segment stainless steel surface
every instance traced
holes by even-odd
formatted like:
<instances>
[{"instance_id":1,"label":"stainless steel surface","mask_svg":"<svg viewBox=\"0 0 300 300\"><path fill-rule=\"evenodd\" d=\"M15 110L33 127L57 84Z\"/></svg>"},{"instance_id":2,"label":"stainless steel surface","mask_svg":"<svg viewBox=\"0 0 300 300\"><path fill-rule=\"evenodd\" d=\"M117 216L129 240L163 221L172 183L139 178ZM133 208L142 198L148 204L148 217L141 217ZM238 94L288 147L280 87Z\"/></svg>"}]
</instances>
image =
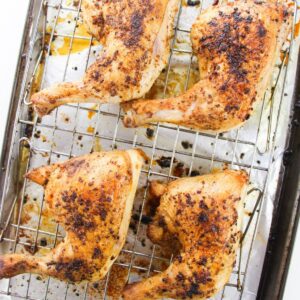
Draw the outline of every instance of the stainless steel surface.
<instances>
[{"instance_id":1,"label":"stainless steel surface","mask_svg":"<svg viewBox=\"0 0 300 300\"><path fill-rule=\"evenodd\" d=\"M66 1L60 0L55 6L49 1L32 1L33 20L24 78L16 118L10 122L15 128L7 167L5 171L2 200L0 208L0 251L7 252L24 251L24 245L27 250L42 252L55 246L63 237L63 231L58 224L45 225L47 217L44 213L47 209L44 204L42 189L22 178L22 174L34 166L63 160L94 150L100 150L99 145L104 150L138 147L143 148L149 157L149 164L144 168L134 212L133 222L136 226L130 232L128 241L115 265L127 272L123 278L132 280L135 276L147 277L161 271L165 265L172 261L172 256L163 255L161 250L146 239L144 216L150 179L170 180L179 175L174 171L180 162L184 162L189 176L196 172L204 173L226 165L236 169L245 168L250 175L251 183L247 197L250 209L245 216L244 228L240 250L230 281L216 298L221 299L230 294L230 299L252 299L245 289L248 278L253 279L253 267L250 262L253 248L260 236L258 228L265 214L271 217L271 211L266 211L265 204L268 200L270 183L274 178L274 160L281 160L276 151L276 139L285 133L279 122L281 113L290 109L288 100L291 95L286 95L288 75L292 76L293 65L291 61L294 40L292 33L290 46L283 52L283 57L272 89L265 96L253 122L229 133L213 135L164 124L153 124L149 127L154 130L153 138L146 138L146 129L125 129L122 124L122 111L118 108L109 106L79 105L66 105L42 120L35 116L31 117L29 100L32 86L36 87L36 79L43 65L41 87L45 86L47 73L52 62L51 48L56 38L64 38L68 43L68 49L64 59L63 77L56 80L66 80L73 63L72 49L75 43L81 40L87 41L89 46L86 51L85 70L89 64L92 54L94 38L79 35L76 30L80 14L81 1L77 1L78 6L66 6ZM9 280L3 280L0 286L0 294L27 299L80 299L105 298L111 288L108 283L116 280L110 271L105 280L96 288L91 284L71 285L49 278L41 278L35 275L21 275ZM167 95L169 83L175 56L189 55L189 62L185 67L184 89L188 88L190 75L194 66L194 58L190 49L180 48L179 35L189 34L189 29L181 26L183 6L181 4L175 28L169 64L164 73L163 95ZM74 18L72 34L62 33L57 29L61 15L65 12L71 13ZM29 202L33 205L35 212L34 222L26 222L24 218ZM168 158L168 168L160 168L157 162L162 155ZM54 17L51 31L47 30L47 17L50 12ZM208 5L209 1L204 1L199 6L198 11ZM187 140L190 144L187 149L180 145ZM47 245L41 244L42 239L47 239ZM222 148L232 150L222 154ZM297 8L295 4L295 21L297 18ZM211 146L204 149L202 143ZM260 281L257 273L257 281L254 285Z\"/></svg>"}]
</instances>

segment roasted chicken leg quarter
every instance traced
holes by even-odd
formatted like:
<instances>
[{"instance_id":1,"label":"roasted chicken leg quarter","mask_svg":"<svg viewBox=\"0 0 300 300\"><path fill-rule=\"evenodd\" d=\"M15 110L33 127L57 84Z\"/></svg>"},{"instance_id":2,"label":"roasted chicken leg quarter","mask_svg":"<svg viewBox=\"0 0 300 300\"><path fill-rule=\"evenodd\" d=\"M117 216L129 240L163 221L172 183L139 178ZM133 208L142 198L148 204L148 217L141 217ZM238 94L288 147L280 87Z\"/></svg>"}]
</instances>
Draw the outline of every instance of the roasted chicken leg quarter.
<instances>
[{"instance_id":1,"label":"roasted chicken leg quarter","mask_svg":"<svg viewBox=\"0 0 300 300\"><path fill-rule=\"evenodd\" d=\"M178 179L166 185L164 190L160 185L156 185L162 193L159 207L152 223L148 229L148 236L153 242L163 245L173 235L173 239L177 239L181 246L180 253L166 270L159 274L136 283L130 284L126 287L123 294L125 299L163 299L167 298L178 299L206 299L212 297L228 282L236 257L236 251L239 245L241 221L243 206L243 199L248 180L248 176L242 171L225 171L197 177Z\"/></svg>"},{"instance_id":2,"label":"roasted chicken leg quarter","mask_svg":"<svg viewBox=\"0 0 300 300\"><path fill-rule=\"evenodd\" d=\"M163 99L143 99L124 104L126 115L124 119L125 127L136 127L152 122L167 122L209 132L224 132L242 125L251 115L257 101L262 99L265 92L270 83L272 76L272 72L281 49L289 33L292 14L287 6L279 1L271 0L259 1L249 0L243 1L237 0L232 2L226 1L219 5L211 7L201 13L192 28L191 35L193 50L199 61L200 79L193 87L178 97Z\"/></svg>"},{"instance_id":3,"label":"roasted chicken leg quarter","mask_svg":"<svg viewBox=\"0 0 300 300\"><path fill-rule=\"evenodd\" d=\"M178 8L179 0L121 0L117 1L95 0L82 0L83 18L91 33L105 46L95 63L90 66L81 82L66 82L45 89L33 95L31 100L36 110L41 117L60 105L73 102L118 103L142 97L151 87L166 64L170 49L170 40L172 36L174 19Z\"/></svg>"},{"instance_id":4,"label":"roasted chicken leg quarter","mask_svg":"<svg viewBox=\"0 0 300 300\"><path fill-rule=\"evenodd\" d=\"M96 152L92 154L72 159L63 163L59 163L31 170L26 176L33 181L45 187L45 200L51 214L58 223L65 229L66 233L65 239L46 255L37 257L27 254L9 254L0 256L0 278L8 278L23 273L31 272L43 275L48 275L71 282L90 281L97 281L103 278L117 257L124 244L129 224L135 194L142 165L144 161L144 154L139 150L130 150L126 151Z\"/></svg>"}]
</instances>

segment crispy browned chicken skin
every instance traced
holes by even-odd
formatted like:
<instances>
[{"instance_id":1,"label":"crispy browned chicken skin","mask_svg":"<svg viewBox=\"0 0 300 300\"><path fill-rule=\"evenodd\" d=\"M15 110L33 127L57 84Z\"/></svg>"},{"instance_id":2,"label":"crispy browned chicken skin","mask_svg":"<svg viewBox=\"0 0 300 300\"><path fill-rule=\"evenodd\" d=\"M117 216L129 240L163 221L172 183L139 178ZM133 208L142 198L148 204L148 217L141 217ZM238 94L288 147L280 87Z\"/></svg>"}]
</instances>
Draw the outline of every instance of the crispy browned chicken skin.
<instances>
[{"instance_id":1,"label":"crispy browned chicken skin","mask_svg":"<svg viewBox=\"0 0 300 300\"><path fill-rule=\"evenodd\" d=\"M244 195L248 177L243 171L225 171L197 177L178 179L168 184L165 189L159 188L163 193L158 210L153 222L148 229L148 235L154 243L163 244L170 240L170 236L178 240L182 247L180 255L176 257L168 268L164 272L140 282L131 284L124 288L124 299L159 299L163 298L186 299L207 299L217 293L228 282L236 257L236 251L238 247L240 238L240 224L243 205L242 199Z\"/></svg>"},{"instance_id":2,"label":"crispy browned chicken skin","mask_svg":"<svg viewBox=\"0 0 300 300\"><path fill-rule=\"evenodd\" d=\"M284 42L290 29L291 13L286 5L273 0L258 1L248 0L244 1L226 2L218 6L213 6L201 13L192 28L191 35L194 53L198 56L200 73L200 81L189 90L180 96L168 99L138 100L124 104L124 108L127 113L124 119L125 127L135 127L152 122L168 122L204 131L223 132L241 125L250 117L256 100L262 99L264 93L270 82L274 65Z\"/></svg>"},{"instance_id":3,"label":"crispy browned chicken skin","mask_svg":"<svg viewBox=\"0 0 300 300\"><path fill-rule=\"evenodd\" d=\"M170 41L173 30L173 22L178 6L179 0L121 0L117 1L99 0L83 0L82 7L83 11L82 15L92 34L104 44L104 48L95 63L88 68L82 82L66 82L43 90L33 95L31 99L36 110L40 116L45 115L58 106L67 103L76 102L115 103L122 102L142 97L149 90L167 62L170 48Z\"/></svg>"},{"instance_id":4,"label":"crispy browned chicken skin","mask_svg":"<svg viewBox=\"0 0 300 300\"><path fill-rule=\"evenodd\" d=\"M103 278L117 257L124 244L129 224L133 202L143 161L143 153L138 150L101 152L72 159L66 162L43 167L30 171L26 176L33 181L45 187L45 200L51 214L54 218L66 231L66 239L44 256L39 257L26 254L8 254L0 257L0 278L8 278L23 273L29 272L53 276L59 279L73 282L88 281L96 281Z\"/></svg>"}]
</instances>

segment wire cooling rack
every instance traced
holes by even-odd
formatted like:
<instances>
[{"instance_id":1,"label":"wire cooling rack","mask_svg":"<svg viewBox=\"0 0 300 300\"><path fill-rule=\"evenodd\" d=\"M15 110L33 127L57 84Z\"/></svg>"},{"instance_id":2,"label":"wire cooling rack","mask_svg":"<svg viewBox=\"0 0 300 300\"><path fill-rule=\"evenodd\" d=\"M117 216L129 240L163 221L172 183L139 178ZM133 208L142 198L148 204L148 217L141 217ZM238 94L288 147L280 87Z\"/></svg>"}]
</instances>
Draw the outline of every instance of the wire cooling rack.
<instances>
[{"instance_id":1,"label":"wire cooling rack","mask_svg":"<svg viewBox=\"0 0 300 300\"><path fill-rule=\"evenodd\" d=\"M73 285L31 274L20 275L0 283L0 295L10 295L15 299L102 299L117 298L125 282L147 277L165 269L172 260L172 255L154 245L147 239L146 230L149 221L147 200L149 183L153 179L168 180L183 176L193 176L206 173L225 166L236 169L244 169L249 173L251 184L246 201L242 240L236 263L230 280L216 298L243 299L254 299L264 254L272 212L268 203L272 202L272 192L270 188L275 190L278 176L274 165L282 160L283 144L278 146L277 139L283 141L287 130L279 120L288 116L291 96L288 77L293 75L292 53L295 49L293 30L289 45L282 52L281 59L274 73L274 83L272 89L268 90L257 111L245 126L229 133L213 135L166 124L152 124L148 128L126 129L122 123L122 111L114 105L64 105L42 119L33 115L29 99L32 92L50 84L51 78L58 81L70 80L79 69L83 72L93 60L100 47L93 38L83 33L80 16L81 1L54 0L50 1L32 1L34 14L23 84L15 124L11 123L15 131L4 184L0 218L1 223L0 246L1 252L28 252L41 256L63 239L63 229L49 218L43 198L43 189L19 175L34 167L67 159L94 151L139 147L145 151L150 160L143 169L126 244L120 256L104 280L98 283ZM187 89L197 78L197 63L188 42L191 21L185 22L191 14L195 16L214 1L195 2L195 6L189 8L188 1L182 0L175 25L171 52L167 66L151 91L152 95L167 96ZM292 3L295 7L294 27L297 19L297 5ZM55 52L62 55L56 57Z\"/></svg>"}]
</instances>

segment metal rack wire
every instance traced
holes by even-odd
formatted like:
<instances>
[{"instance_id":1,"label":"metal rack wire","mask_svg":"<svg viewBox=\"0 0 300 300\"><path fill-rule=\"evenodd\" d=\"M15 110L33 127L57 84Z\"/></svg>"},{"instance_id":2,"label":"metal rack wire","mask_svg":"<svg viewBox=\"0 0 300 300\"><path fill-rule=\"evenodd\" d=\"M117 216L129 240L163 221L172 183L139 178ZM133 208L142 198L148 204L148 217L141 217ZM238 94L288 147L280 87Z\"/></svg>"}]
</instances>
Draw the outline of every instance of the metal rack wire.
<instances>
[{"instance_id":1,"label":"metal rack wire","mask_svg":"<svg viewBox=\"0 0 300 300\"><path fill-rule=\"evenodd\" d=\"M55 111L52 122L44 122L36 116L31 120L26 113L29 107L30 90L40 64L44 63L44 68L41 87L43 87L48 66L52 43L56 37L69 38L69 46L62 80L66 80L73 44L79 40L85 40L89 42L88 52L85 68L89 65L90 55L92 50L93 38L75 34L80 14L81 0L76 7L65 6L61 0L58 5L52 5L44 1L40 1L37 17L37 22L31 39L32 43L28 53L28 62L25 72L25 76L16 126L22 134L18 141L19 152L18 165L22 164L19 157L24 149L28 149L28 158L25 162L26 173L34 162L37 155L43 157L45 164L57 159L64 160L79 154L76 145L79 136L87 140L87 148L79 151L86 153L93 150L98 140L105 141L107 146L105 150L113 149L117 146L124 148L139 147L144 149L149 155L149 163L143 171L143 183L144 187L139 208L136 210L138 214L136 228L133 239L122 251L122 255L127 259L116 261L116 265L126 270L127 274L126 278L130 279L132 273L139 271L145 277L161 271L154 262L158 261L168 264L172 261L172 257L163 257L154 244L149 252L144 252L139 249L138 244L141 237L143 224L143 214L148 193L149 182L153 177L168 180L177 178L173 173L174 166L179 157L184 157L190 161L186 175L190 176L197 160L206 161L209 171L217 165L228 165L233 168L243 168L247 170L254 185L247 193L255 198L250 216L245 225L238 260L231 279L220 294L219 298L223 299L228 290L233 289L237 294L236 299L242 299L244 291L244 286L248 271L251 252L256 235L263 204L266 198L266 188L270 179L270 167L274 158L275 142L278 129L279 112L283 102L287 75L290 67L290 52L293 46L293 35L291 39L291 45L286 51L276 80L276 84L270 96L265 95L259 115L259 120L254 140L248 140L243 135L243 129L235 130L232 135L209 134L163 124L152 124L154 131L153 139L149 142L141 139L139 130L134 131L130 138L122 134L121 126L122 113L120 109L116 112L106 111L99 106L95 107L80 105L65 105L70 109L74 110L74 128L68 128L59 122L59 109ZM51 230L42 229L44 202L42 198L35 226L25 224L22 220L26 195L30 192L26 178L18 187L0 234L0 242L8 245L9 251L14 252L19 251L21 247L40 250L51 249L64 237L62 231L58 224ZM23 288L15 287L16 283L12 279L8 280L5 289L0 288L0 294L11 295L25 299L51 299L52 278L48 278L43 282L44 287L43 292L36 296L32 291L37 282L34 276L30 274L26 279L22 279ZM168 66L165 72L165 81L163 94L166 95L172 58L175 53L184 53L190 56L184 87L187 89L193 60L193 52L175 47L177 34L181 32L189 34L189 30L179 27L182 10L181 3L178 15ZM72 34L60 34L56 29L60 15L64 11L68 11L74 14L75 18L74 27ZM268 128L264 149L260 151L258 144L263 117L268 101L271 101ZM94 113L92 133L77 129L77 125L81 122L80 117L82 112ZM158 153L164 153L169 156L169 165L166 172L155 167L155 159ZM241 162L236 159L236 151L241 144L251 149L251 158L246 162ZM225 142L233 146L232 158L224 158L217 155L218 144ZM36 143L36 136L41 129L50 132L48 138L50 142L49 147L43 147ZM70 146L66 152L56 148L55 141L56 136L69 136L69 142ZM102 117L107 117L114 126L110 134L103 134L97 130L101 124ZM173 147L168 147L160 144L159 137L162 130L167 131L173 138ZM182 134L189 135L193 140L191 151L182 149L178 146ZM60 292L60 299L73 299L74 295L70 284L66 284ZM50 9L55 11L54 23L50 34L46 32L46 26L47 14ZM200 139L205 139L214 145L209 153L199 151L198 143ZM90 292L91 286L86 283L81 289L78 297L82 299L88 299L92 297ZM109 271L102 285L101 296L105 299L108 292L111 273ZM41 41L40 52L36 55L34 66L30 72L30 63L37 40ZM39 236L48 236L53 243L47 246L38 244ZM277 110L274 106L274 99L275 91L280 88L280 98ZM258 172L264 179L261 185L255 187L255 178ZM265 156L267 164L262 166L257 163L257 157ZM20 236L26 231L31 237L30 241L24 241ZM24 133L26 128L32 130L32 135L28 136ZM138 258L147 259L147 265L138 262ZM4 183L4 192L8 187L9 175ZM0 211L0 220L4 219L3 204ZM283 78L283 86L277 85L279 78ZM247 234L248 240L247 248L243 243ZM297 5L295 5L295 21L297 18ZM39 23L43 24L42 32L39 31ZM200 12L204 2L200 3ZM14 159L11 153L10 162Z\"/></svg>"}]
</instances>

